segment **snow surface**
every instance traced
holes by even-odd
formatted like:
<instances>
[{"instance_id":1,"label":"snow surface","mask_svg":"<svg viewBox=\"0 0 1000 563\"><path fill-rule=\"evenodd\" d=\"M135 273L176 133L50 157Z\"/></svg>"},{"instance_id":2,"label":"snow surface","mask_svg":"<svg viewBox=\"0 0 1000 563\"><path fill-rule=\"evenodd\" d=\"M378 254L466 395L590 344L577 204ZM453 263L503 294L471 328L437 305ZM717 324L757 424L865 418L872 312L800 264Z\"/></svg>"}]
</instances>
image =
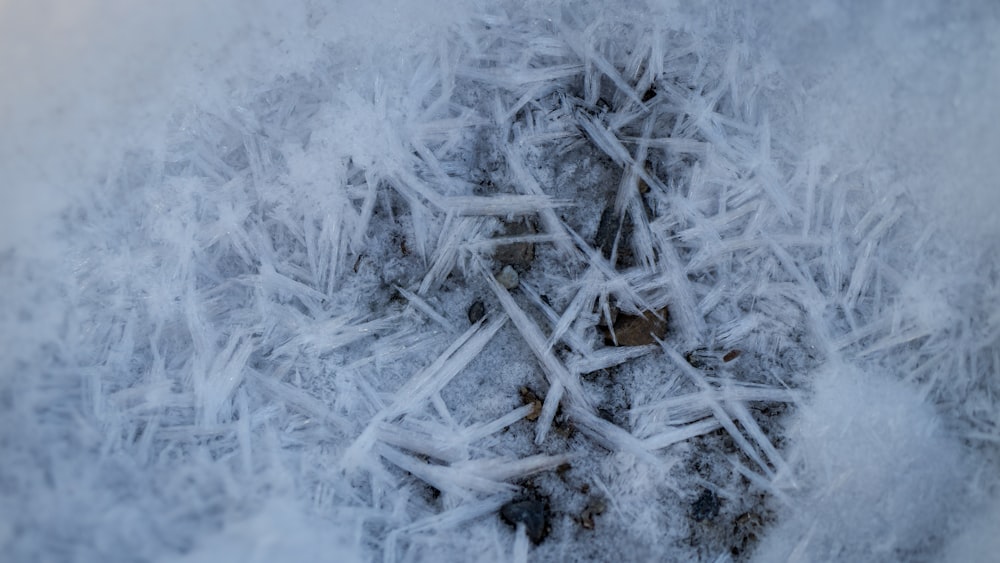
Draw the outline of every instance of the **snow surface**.
<instances>
[{"instance_id":1,"label":"snow surface","mask_svg":"<svg viewBox=\"0 0 1000 563\"><path fill-rule=\"evenodd\" d=\"M1000 132L1000 6L992 2L753 2L739 9L695 3L447 2L186 1L140 7L122 0L0 1L0 173L4 192L0 215L0 561L51 561L828 560L990 561L1000 553L1000 221ZM545 502L548 535L538 543L499 516L504 504L527 499ZM665 317L667 333L631 333L623 319ZM505 265L517 270L517 285L494 278Z\"/></svg>"}]
</instances>

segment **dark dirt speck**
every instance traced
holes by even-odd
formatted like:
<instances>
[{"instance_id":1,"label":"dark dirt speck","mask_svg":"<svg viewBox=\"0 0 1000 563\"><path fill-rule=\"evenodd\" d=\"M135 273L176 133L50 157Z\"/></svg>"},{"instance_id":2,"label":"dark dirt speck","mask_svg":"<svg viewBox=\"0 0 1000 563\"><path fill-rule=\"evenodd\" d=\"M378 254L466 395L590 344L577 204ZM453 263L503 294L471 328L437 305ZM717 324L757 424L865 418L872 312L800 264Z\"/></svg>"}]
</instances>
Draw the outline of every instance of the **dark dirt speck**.
<instances>
[{"instance_id":1,"label":"dark dirt speck","mask_svg":"<svg viewBox=\"0 0 1000 563\"><path fill-rule=\"evenodd\" d=\"M716 494L712 490L705 489L691 505L691 518L699 522L713 519L719 514L720 506L719 500Z\"/></svg>"},{"instance_id":2,"label":"dark dirt speck","mask_svg":"<svg viewBox=\"0 0 1000 563\"><path fill-rule=\"evenodd\" d=\"M468 312L468 316L470 323L474 324L480 320L485 316L486 312L485 306L482 301L477 300L469 307Z\"/></svg>"}]
</instances>

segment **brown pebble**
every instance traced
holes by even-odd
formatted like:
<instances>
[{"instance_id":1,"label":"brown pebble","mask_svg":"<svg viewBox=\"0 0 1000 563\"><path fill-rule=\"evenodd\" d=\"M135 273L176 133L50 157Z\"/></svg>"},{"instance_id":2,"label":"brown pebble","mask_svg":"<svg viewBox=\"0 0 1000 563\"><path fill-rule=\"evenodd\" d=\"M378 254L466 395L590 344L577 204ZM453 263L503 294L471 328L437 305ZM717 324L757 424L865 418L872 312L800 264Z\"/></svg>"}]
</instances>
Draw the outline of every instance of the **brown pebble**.
<instances>
[{"instance_id":1,"label":"brown pebble","mask_svg":"<svg viewBox=\"0 0 1000 563\"><path fill-rule=\"evenodd\" d=\"M525 417L528 421L534 421L538 419L541 413L543 402L543 400L539 397L530 389L526 387L520 387L519 392L523 404L527 405L529 404L533 406L532 412Z\"/></svg>"},{"instance_id":2,"label":"brown pebble","mask_svg":"<svg viewBox=\"0 0 1000 563\"><path fill-rule=\"evenodd\" d=\"M665 338L668 326L669 310L665 307L656 312L648 311L639 316L630 315L619 313L614 323L614 336L607 330L605 341L606 345L614 345L617 340L617 346L636 346L654 344L657 338L661 340Z\"/></svg>"},{"instance_id":3,"label":"brown pebble","mask_svg":"<svg viewBox=\"0 0 1000 563\"><path fill-rule=\"evenodd\" d=\"M524 269L530 268L534 259L535 251L534 244L529 242L519 242L497 246L494 252L494 257L500 264L515 266ZM530 222L523 220L522 221L506 224L505 229L505 235L511 237L529 235L535 234L535 228Z\"/></svg>"}]
</instances>

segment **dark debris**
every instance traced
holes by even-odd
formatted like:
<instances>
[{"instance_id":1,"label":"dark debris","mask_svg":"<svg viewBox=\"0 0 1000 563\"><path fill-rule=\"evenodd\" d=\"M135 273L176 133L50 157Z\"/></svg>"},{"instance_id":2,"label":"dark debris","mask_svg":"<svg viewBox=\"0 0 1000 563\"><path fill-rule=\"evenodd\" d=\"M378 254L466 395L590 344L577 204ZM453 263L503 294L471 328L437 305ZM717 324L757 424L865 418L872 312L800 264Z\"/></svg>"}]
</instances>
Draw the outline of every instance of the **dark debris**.
<instances>
[{"instance_id":1,"label":"dark debris","mask_svg":"<svg viewBox=\"0 0 1000 563\"><path fill-rule=\"evenodd\" d=\"M501 507L500 516L506 523L516 528L518 523L524 523L528 537L537 545L544 540L549 531L548 518L548 508L547 503L541 500L522 500L505 504Z\"/></svg>"}]
</instances>

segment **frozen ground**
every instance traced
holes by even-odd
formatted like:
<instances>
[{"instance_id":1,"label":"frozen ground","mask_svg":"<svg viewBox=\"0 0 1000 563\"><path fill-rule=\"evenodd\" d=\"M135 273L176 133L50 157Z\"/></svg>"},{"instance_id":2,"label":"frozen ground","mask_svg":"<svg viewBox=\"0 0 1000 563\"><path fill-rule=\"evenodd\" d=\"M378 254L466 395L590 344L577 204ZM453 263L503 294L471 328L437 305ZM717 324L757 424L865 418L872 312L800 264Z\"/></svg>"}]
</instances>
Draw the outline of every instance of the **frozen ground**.
<instances>
[{"instance_id":1,"label":"frozen ground","mask_svg":"<svg viewBox=\"0 0 1000 563\"><path fill-rule=\"evenodd\" d=\"M3 193L0 268L0 560L13 561L843 560L988 561L1000 557L1000 258L999 251L1000 10L994 2L755 2L741 10L686 5L585 2L413 3L223 2L138 9L116 0L21 2L0 0L0 169Z\"/></svg>"}]
</instances>

